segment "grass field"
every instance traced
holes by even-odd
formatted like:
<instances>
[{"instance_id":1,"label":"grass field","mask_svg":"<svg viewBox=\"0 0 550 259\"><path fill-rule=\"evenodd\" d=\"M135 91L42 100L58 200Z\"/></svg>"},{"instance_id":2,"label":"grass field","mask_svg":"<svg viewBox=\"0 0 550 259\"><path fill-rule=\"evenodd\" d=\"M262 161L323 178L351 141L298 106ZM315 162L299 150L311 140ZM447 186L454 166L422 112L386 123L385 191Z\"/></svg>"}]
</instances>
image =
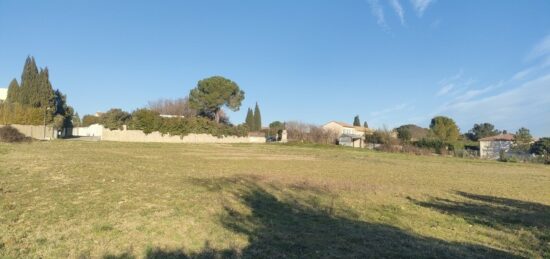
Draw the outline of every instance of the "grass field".
<instances>
[{"instance_id":1,"label":"grass field","mask_svg":"<svg viewBox=\"0 0 550 259\"><path fill-rule=\"evenodd\" d=\"M0 257L12 258L161 258L226 257L265 258L374 257L500 258L509 257L550 258L550 166L383 153L334 147L271 145L199 145L53 141L16 145L0 144Z\"/></svg>"}]
</instances>

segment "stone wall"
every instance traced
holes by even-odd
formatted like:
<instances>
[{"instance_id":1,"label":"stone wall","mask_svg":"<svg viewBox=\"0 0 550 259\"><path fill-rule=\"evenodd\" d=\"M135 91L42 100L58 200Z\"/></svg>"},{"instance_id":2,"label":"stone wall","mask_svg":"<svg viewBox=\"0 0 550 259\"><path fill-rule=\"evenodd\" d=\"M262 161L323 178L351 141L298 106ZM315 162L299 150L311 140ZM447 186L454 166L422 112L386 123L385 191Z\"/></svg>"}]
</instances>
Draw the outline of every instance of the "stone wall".
<instances>
[{"instance_id":1,"label":"stone wall","mask_svg":"<svg viewBox=\"0 0 550 259\"><path fill-rule=\"evenodd\" d=\"M206 134L190 134L184 137L178 136L163 135L158 132L153 132L149 134L145 134L140 130L115 130L103 129L101 137L102 142L103 141L138 142L151 142L174 143L266 143L266 137L247 137L227 136L219 138L218 137Z\"/></svg>"},{"instance_id":2,"label":"stone wall","mask_svg":"<svg viewBox=\"0 0 550 259\"><path fill-rule=\"evenodd\" d=\"M49 126L43 127L45 126L33 125L23 125L13 124L9 126L11 126L15 128L25 135L25 136L40 140L48 140L57 138L57 131L52 128L54 127ZM4 125L0 125L0 127L6 126Z\"/></svg>"},{"instance_id":3,"label":"stone wall","mask_svg":"<svg viewBox=\"0 0 550 259\"><path fill-rule=\"evenodd\" d=\"M102 135L103 130L103 126L99 124L94 124L87 127L76 127L68 130L70 131L69 135L71 136L88 137L101 137Z\"/></svg>"}]
</instances>

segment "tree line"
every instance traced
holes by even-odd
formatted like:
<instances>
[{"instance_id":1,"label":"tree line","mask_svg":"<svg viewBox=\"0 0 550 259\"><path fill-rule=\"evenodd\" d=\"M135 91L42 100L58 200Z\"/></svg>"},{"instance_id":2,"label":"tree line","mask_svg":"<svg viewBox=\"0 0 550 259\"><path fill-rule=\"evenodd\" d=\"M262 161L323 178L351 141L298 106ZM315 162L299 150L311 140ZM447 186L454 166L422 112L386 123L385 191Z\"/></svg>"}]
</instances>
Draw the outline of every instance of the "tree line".
<instances>
[{"instance_id":1,"label":"tree line","mask_svg":"<svg viewBox=\"0 0 550 259\"><path fill-rule=\"evenodd\" d=\"M54 90L49 79L49 72L48 68L38 68L35 61L34 57L28 56L24 65L20 83L14 78L9 84L7 97L4 103L0 107L0 120L2 120L2 124L25 124L32 125L53 124L54 128L72 127L73 121L73 117L75 113L73 108L67 104L67 97L58 89Z\"/></svg>"}]
</instances>

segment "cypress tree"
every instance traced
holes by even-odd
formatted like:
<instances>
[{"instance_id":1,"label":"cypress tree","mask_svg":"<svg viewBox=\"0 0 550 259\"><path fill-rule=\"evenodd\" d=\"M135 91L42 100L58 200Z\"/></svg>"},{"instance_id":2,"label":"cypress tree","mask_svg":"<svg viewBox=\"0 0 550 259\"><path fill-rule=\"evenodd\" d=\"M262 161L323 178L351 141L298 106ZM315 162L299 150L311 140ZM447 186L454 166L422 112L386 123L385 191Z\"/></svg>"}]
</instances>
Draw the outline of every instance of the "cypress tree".
<instances>
[{"instance_id":1,"label":"cypress tree","mask_svg":"<svg viewBox=\"0 0 550 259\"><path fill-rule=\"evenodd\" d=\"M354 118L353 126L361 126L360 120L358 115L357 114Z\"/></svg>"},{"instance_id":2,"label":"cypress tree","mask_svg":"<svg viewBox=\"0 0 550 259\"><path fill-rule=\"evenodd\" d=\"M33 58L29 56L26 60L21 78L20 90L18 94L18 98L20 103L24 105L30 105L34 102L36 98L35 98L38 94L38 88L36 87L36 83L38 75L38 69L35 62Z\"/></svg>"},{"instance_id":3,"label":"cypress tree","mask_svg":"<svg viewBox=\"0 0 550 259\"><path fill-rule=\"evenodd\" d=\"M368 128L368 124L367 121L364 121L363 127L366 128Z\"/></svg>"},{"instance_id":4,"label":"cypress tree","mask_svg":"<svg viewBox=\"0 0 550 259\"><path fill-rule=\"evenodd\" d=\"M254 121L253 112L251 108L248 108L247 114L246 117L245 123L249 129L250 130L255 130L254 125Z\"/></svg>"},{"instance_id":5,"label":"cypress tree","mask_svg":"<svg viewBox=\"0 0 550 259\"><path fill-rule=\"evenodd\" d=\"M20 102L19 97L20 87L16 79L14 78L10 83L8 90L8 92L6 102L13 103L15 103Z\"/></svg>"},{"instance_id":6,"label":"cypress tree","mask_svg":"<svg viewBox=\"0 0 550 259\"><path fill-rule=\"evenodd\" d=\"M254 113L253 115L254 119L254 126L256 131L260 131L262 128L261 115L260 110L258 104L259 103L256 103Z\"/></svg>"}]
</instances>

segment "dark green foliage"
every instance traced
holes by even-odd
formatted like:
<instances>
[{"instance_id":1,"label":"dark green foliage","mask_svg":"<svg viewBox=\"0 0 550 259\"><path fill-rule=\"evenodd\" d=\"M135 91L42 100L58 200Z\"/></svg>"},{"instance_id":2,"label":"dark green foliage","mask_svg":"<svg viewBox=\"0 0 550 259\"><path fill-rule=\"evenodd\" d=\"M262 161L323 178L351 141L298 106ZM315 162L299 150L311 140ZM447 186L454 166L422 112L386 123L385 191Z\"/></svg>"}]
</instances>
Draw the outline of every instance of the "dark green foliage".
<instances>
[{"instance_id":1,"label":"dark green foliage","mask_svg":"<svg viewBox=\"0 0 550 259\"><path fill-rule=\"evenodd\" d=\"M30 124L35 125L44 123L44 114L45 112L46 123L50 124L54 122L54 117L61 115L63 120L58 118L54 126L67 127L72 127L72 117L74 112L72 108L66 104L66 96L62 94L59 90L54 91L49 80L49 73L48 68L38 70L34 58L28 57L26 60L21 78L21 83L20 87L15 79L11 81L8 91L7 103L11 107L4 107L4 111L10 110L18 113L17 116L0 114L2 116L11 118L8 123L16 123L25 122L25 124ZM39 123L36 114L42 112L42 119ZM21 116L32 116L30 117L19 117ZM6 121L9 119L3 119Z\"/></svg>"},{"instance_id":2,"label":"dark green foliage","mask_svg":"<svg viewBox=\"0 0 550 259\"><path fill-rule=\"evenodd\" d=\"M425 128L423 128L413 124L406 124L408 125L403 125L395 129L399 134L399 131L406 130L409 132L410 132L410 140L418 140L427 137L429 133L429 130Z\"/></svg>"},{"instance_id":3,"label":"dark green foliage","mask_svg":"<svg viewBox=\"0 0 550 259\"><path fill-rule=\"evenodd\" d=\"M262 129L262 125L260 109L259 108L258 103L256 103L254 111L254 116L253 114L254 120L254 130L256 131L260 131Z\"/></svg>"},{"instance_id":4,"label":"dark green foliage","mask_svg":"<svg viewBox=\"0 0 550 259\"><path fill-rule=\"evenodd\" d=\"M82 125L83 127L87 127L93 124L97 124L100 123L100 118L96 116L92 115L85 115L82 119Z\"/></svg>"},{"instance_id":5,"label":"dark green foliage","mask_svg":"<svg viewBox=\"0 0 550 259\"><path fill-rule=\"evenodd\" d=\"M16 79L14 78L10 83L8 90L8 96L7 94L6 102L10 103L14 103L18 102L19 98L18 98L20 90L20 87Z\"/></svg>"},{"instance_id":6,"label":"dark green foliage","mask_svg":"<svg viewBox=\"0 0 550 259\"><path fill-rule=\"evenodd\" d=\"M251 130L254 130L255 128L255 124L253 112L251 108L248 108L248 109L245 121L246 126Z\"/></svg>"},{"instance_id":7,"label":"dark green foliage","mask_svg":"<svg viewBox=\"0 0 550 259\"><path fill-rule=\"evenodd\" d=\"M515 140L517 144L519 144L523 145L531 143L531 142L533 139L532 135L530 133L529 129L522 127L516 132L515 136Z\"/></svg>"},{"instance_id":8,"label":"dark green foliage","mask_svg":"<svg viewBox=\"0 0 550 259\"><path fill-rule=\"evenodd\" d=\"M440 153L442 149L444 149L448 146L442 140L435 138L423 138L418 141L414 143L416 147L430 149L437 153Z\"/></svg>"},{"instance_id":9,"label":"dark green foliage","mask_svg":"<svg viewBox=\"0 0 550 259\"><path fill-rule=\"evenodd\" d=\"M238 111L244 98L244 93L235 82L220 76L216 76L208 78L199 81L196 88L191 90L189 96L189 102L192 108L198 110L200 115L212 118L219 124L220 118L220 114L222 106L226 106L233 111Z\"/></svg>"},{"instance_id":10,"label":"dark green foliage","mask_svg":"<svg viewBox=\"0 0 550 259\"><path fill-rule=\"evenodd\" d=\"M479 124L474 124L473 128L465 135L470 139L474 141L477 141L482 138L498 135L502 132L496 129L495 129L494 125L493 125L489 123L481 123Z\"/></svg>"},{"instance_id":11,"label":"dark green foliage","mask_svg":"<svg viewBox=\"0 0 550 259\"><path fill-rule=\"evenodd\" d=\"M269 124L269 128L272 130L277 131L283 129L284 129L284 123L283 123L279 121L273 121L273 122Z\"/></svg>"},{"instance_id":12,"label":"dark green foliage","mask_svg":"<svg viewBox=\"0 0 550 259\"><path fill-rule=\"evenodd\" d=\"M409 129L407 128L400 127L396 129L398 136L398 137L403 143L407 143L410 142L411 138L411 133Z\"/></svg>"},{"instance_id":13,"label":"dark green foliage","mask_svg":"<svg viewBox=\"0 0 550 259\"><path fill-rule=\"evenodd\" d=\"M453 142L457 140L459 135L459 131L458 127L454 121L450 118L442 116L437 116L432 119L430 125L430 129L433 137L437 138L445 142Z\"/></svg>"},{"instance_id":14,"label":"dark green foliage","mask_svg":"<svg viewBox=\"0 0 550 259\"><path fill-rule=\"evenodd\" d=\"M132 113L131 120L129 126L130 129L139 129L143 131L143 132L147 134L151 133L156 130L159 130L160 126L162 123L159 113L148 109L138 109Z\"/></svg>"},{"instance_id":15,"label":"dark green foliage","mask_svg":"<svg viewBox=\"0 0 550 259\"><path fill-rule=\"evenodd\" d=\"M354 117L353 126L357 126L360 127L361 125L361 123L358 115L357 115Z\"/></svg>"},{"instance_id":16,"label":"dark green foliage","mask_svg":"<svg viewBox=\"0 0 550 259\"><path fill-rule=\"evenodd\" d=\"M156 131L173 136L179 136L183 137L191 133L198 134L208 134L219 137L226 136L248 136L248 129L245 125L233 126L217 123L209 119L200 117L182 118L161 118L157 113L143 109L141 109L134 112L128 129L141 130L145 133L150 133Z\"/></svg>"},{"instance_id":17,"label":"dark green foliage","mask_svg":"<svg viewBox=\"0 0 550 259\"><path fill-rule=\"evenodd\" d=\"M18 103L3 103L0 107L0 123L5 125L10 124L35 125L44 125L44 118L46 118L46 123L51 123L53 119L52 115L44 108L36 108L28 106L23 105Z\"/></svg>"},{"instance_id":18,"label":"dark green foliage","mask_svg":"<svg viewBox=\"0 0 550 259\"><path fill-rule=\"evenodd\" d=\"M0 142L13 143L14 143L26 141L29 139L27 137L16 129L11 126L7 125L9 126L0 127Z\"/></svg>"},{"instance_id":19,"label":"dark green foliage","mask_svg":"<svg viewBox=\"0 0 550 259\"><path fill-rule=\"evenodd\" d=\"M530 152L534 154L540 155L544 155L549 156L550 154L550 138L548 137L543 137L536 141L531 147Z\"/></svg>"},{"instance_id":20,"label":"dark green foliage","mask_svg":"<svg viewBox=\"0 0 550 259\"><path fill-rule=\"evenodd\" d=\"M105 113L100 116L99 122L105 127L112 130L118 129L122 129L124 124L125 126L129 121L131 117L132 116L128 113L119 109L114 108L116 109L111 109Z\"/></svg>"},{"instance_id":21,"label":"dark green foliage","mask_svg":"<svg viewBox=\"0 0 550 259\"><path fill-rule=\"evenodd\" d=\"M364 121L363 126L364 128L368 128L368 124L367 121Z\"/></svg>"}]
</instances>

